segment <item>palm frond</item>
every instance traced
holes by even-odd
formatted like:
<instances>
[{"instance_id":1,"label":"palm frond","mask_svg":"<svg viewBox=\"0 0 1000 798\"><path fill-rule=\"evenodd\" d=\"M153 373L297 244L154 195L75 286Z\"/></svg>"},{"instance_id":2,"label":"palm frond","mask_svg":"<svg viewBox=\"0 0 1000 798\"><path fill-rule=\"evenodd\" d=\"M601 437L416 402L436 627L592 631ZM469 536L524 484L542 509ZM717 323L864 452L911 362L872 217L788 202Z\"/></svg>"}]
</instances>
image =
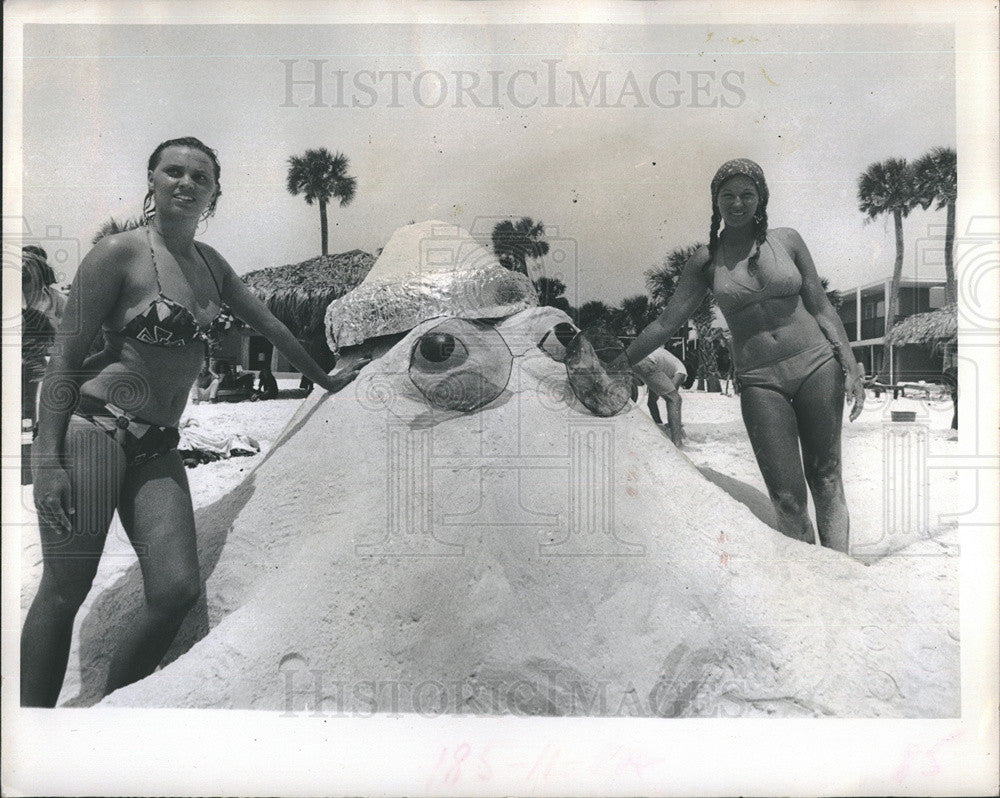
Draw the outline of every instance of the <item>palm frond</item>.
<instances>
[{"instance_id":1,"label":"palm frond","mask_svg":"<svg viewBox=\"0 0 1000 798\"><path fill-rule=\"evenodd\" d=\"M870 220L880 215L898 211L905 217L918 203L916 198L913 171L905 159L889 158L883 161L871 164L859 178L857 196L859 210L867 215Z\"/></svg>"},{"instance_id":2,"label":"palm frond","mask_svg":"<svg viewBox=\"0 0 1000 798\"><path fill-rule=\"evenodd\" d=\"M102 223L98 231L92 239L91 243L95 245L105 237L141 227L147 225L147 218L140 216L135 216L119 220L112 217Z\"/></svg>"},{"instance_id":3,"label":"palm frond","mask_svg":"<svg viewBox=\"0 0 1000 798\"><path fill-rule=\"evenodd\" d=\"M914 162L913 167L915 190L919 203L925 210L936 201L938 211L957 200L957 154L952 148L936 147Z\"/></svg>"}]
</instances>

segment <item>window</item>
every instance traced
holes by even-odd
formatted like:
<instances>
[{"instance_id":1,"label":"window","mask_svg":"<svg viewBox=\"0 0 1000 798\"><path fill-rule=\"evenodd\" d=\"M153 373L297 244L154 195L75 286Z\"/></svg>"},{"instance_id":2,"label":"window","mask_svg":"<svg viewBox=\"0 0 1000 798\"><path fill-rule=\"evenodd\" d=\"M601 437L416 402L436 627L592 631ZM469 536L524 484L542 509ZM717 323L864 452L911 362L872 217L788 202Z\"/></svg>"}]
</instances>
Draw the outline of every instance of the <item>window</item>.
<instances>
[{"instance_id":1,"label":"window","mask_svg":"<svg viewBox=\"0 0 1000 798\"><path fill-rule=\"evenodd\" d=\"M944 305L945 293L945 288L942 286L930 287L928 294L928 309L932 310L940 308Z\"/></svg>"},{"instance_id":2,"label":"window","mask_svg":"<svg viewBox=\"0 0 1000 798\"><path fill-rule=\"evenodd\" d=\"M883 299L876 302L868 302L862 305L862 319L867 320L884 317L885 303Z\"/></svg>"}]
</instances>

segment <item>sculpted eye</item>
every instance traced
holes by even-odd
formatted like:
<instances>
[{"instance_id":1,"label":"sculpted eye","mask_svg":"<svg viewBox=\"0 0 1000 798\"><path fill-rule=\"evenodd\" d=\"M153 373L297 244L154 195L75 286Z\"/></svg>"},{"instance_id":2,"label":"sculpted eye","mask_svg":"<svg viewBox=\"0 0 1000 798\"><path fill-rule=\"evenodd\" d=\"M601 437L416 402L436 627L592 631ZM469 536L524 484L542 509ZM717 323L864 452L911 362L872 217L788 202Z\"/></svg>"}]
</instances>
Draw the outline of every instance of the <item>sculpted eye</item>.
<instances>
[{"instance_id":1,"label":"sculpted eye","mask_svg":"<svg viewBox=\"0 0 1000 798\"><path fill-rule=\"evenodd\" d=\"M565 363L569 383L575 395L585 407L597 416L606 417L615 415L625 408L631 397L632 374L624 348L615 336L607 329L600 325L586 329L575 336L567 348Z\"/></svg>"},{"instance_id":2,"label":"sculpted eye","mask_svg":"<svg viewBox=\"0 0 1000 798\"><path fill-rule=\"evenodd\" d=\"M548 330L538 342L538 347L556 361L561 362L565 361L567 348L578 331L575 326L567 322L560 322Z\"/></svg>"},{"instance_id":3,"label":"sculpted eye","mask_svg":"<svg viewBox=\"0 0 1000 798\"><path fill-rule=\"evenodd\" d=\"M426 332L418 341L413 350L411 360L411 368L415 367L427 373L440 373L459 366L468 359L468 349L463 341L450 332L444 331Z\"/></svg>"},{"instance_id":4,"label":"sculpted eye","mask_svg":"<svg viewBox=\"0 0 1000 798\"><path fill-rule=\"evenodd\" d=\"M423 334L415 341L410 353L409 374L411 380L431 405L441 409L468 412L481 408L498 398L506 388L509 381L513 363L513 356L502 337L495 329L483 323L460 319L446 319Z\"/></svg>"}]
</instances>

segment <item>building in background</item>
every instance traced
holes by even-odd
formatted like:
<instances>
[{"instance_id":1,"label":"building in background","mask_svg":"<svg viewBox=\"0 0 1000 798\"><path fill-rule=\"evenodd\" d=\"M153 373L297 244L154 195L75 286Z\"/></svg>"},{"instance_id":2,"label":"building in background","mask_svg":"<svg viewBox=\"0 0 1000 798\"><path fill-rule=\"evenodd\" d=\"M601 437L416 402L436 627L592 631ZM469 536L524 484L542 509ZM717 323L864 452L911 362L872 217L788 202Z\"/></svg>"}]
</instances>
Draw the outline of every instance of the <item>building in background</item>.
<instances>
[{"instance_id":1,"label":"building in background","mask_svg":"<svg viewBox=\"0 0 1000 798\"><path fill-rule=\"evenodd\" d=\"M884 348L886 298L891 288L891 279L887 279L854 288L834 292L840 301L837 311L843 323L857 361L862 364L867 375L874 375L882 372ZM916 343L891 347L891 360L886 370L891 382L922 380L940 382L942 371L942 355ZM900 285L899 302L895 323L911 316L942 308L945 300L945 281L936 277L902 278Z\"/></svg>"}]
</instances>

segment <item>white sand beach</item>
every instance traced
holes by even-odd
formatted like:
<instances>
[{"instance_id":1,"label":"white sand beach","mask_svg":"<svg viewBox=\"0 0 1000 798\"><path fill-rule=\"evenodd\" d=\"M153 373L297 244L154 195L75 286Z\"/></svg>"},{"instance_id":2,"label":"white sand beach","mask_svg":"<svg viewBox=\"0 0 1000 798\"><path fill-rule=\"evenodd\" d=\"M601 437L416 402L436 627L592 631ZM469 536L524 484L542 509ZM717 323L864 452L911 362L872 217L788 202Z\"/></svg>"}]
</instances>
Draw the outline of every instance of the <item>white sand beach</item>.
<instances>
[{"instance_id":1,"label":"white sand beach","mask_svg":"<svg viewBox=\"0 0 1000 798\"><path fill-rule=\"evenodd\" d=\"M818 715L932 717L958 713L958 552L956 524L945 516L957 507L955 472L931 469L927 525L918 533L885 534L883 458L887 440L901 428L888 420L886 397L871 398L859 421L845 425L842 455L856 561L790 540L766 526L772 511L741 420L738 397L684 390L685 447L681 455L646 416L645 400L613 421L629 502L617 515L622 540L639 540L651 557L530 560L513 530L480 531L483 549L460 561L357 555L358 546L385 530L385 436L366 428L373 382L365 376L326 404L292 399L192 406L185 412L215 430L252 436L262 444L261 454L200 465L188 471L202 545L207 604L193 612L163 670L106 698L110 705L282 708L283 672L322 668L343 680L453 678L467 671L481 684L504 684L535 677L549 665L586 685L605 677L612 684L659 685L666 675L687 681L662 714ZM116 523L90 597L78 616L61 706L88 706L96 701L110 641L141 596L135 557ZM958 452L949 401L922 402L928 461ZM439 440L462 440L480 414L413 414L409 425L430 424ZM26 610L41 572L37 532L27 525L23 534L22 610ZM561 368L538 353L518 352L522 372L552 380ZM566 713L567 686L547 706L482 706L486 712ZM540 436L568 411L542 403L530 404L533 428ZM482 412L480 420L498 435L512 420L511 402ZM615 714L624 694L612 692L611 705L596 714ZM293 416L297 427L272 451ZM562 614L553 629L544 620L554 610ZM746 638L744 628L767 630Z\"/></svg>"}]
</instances>

